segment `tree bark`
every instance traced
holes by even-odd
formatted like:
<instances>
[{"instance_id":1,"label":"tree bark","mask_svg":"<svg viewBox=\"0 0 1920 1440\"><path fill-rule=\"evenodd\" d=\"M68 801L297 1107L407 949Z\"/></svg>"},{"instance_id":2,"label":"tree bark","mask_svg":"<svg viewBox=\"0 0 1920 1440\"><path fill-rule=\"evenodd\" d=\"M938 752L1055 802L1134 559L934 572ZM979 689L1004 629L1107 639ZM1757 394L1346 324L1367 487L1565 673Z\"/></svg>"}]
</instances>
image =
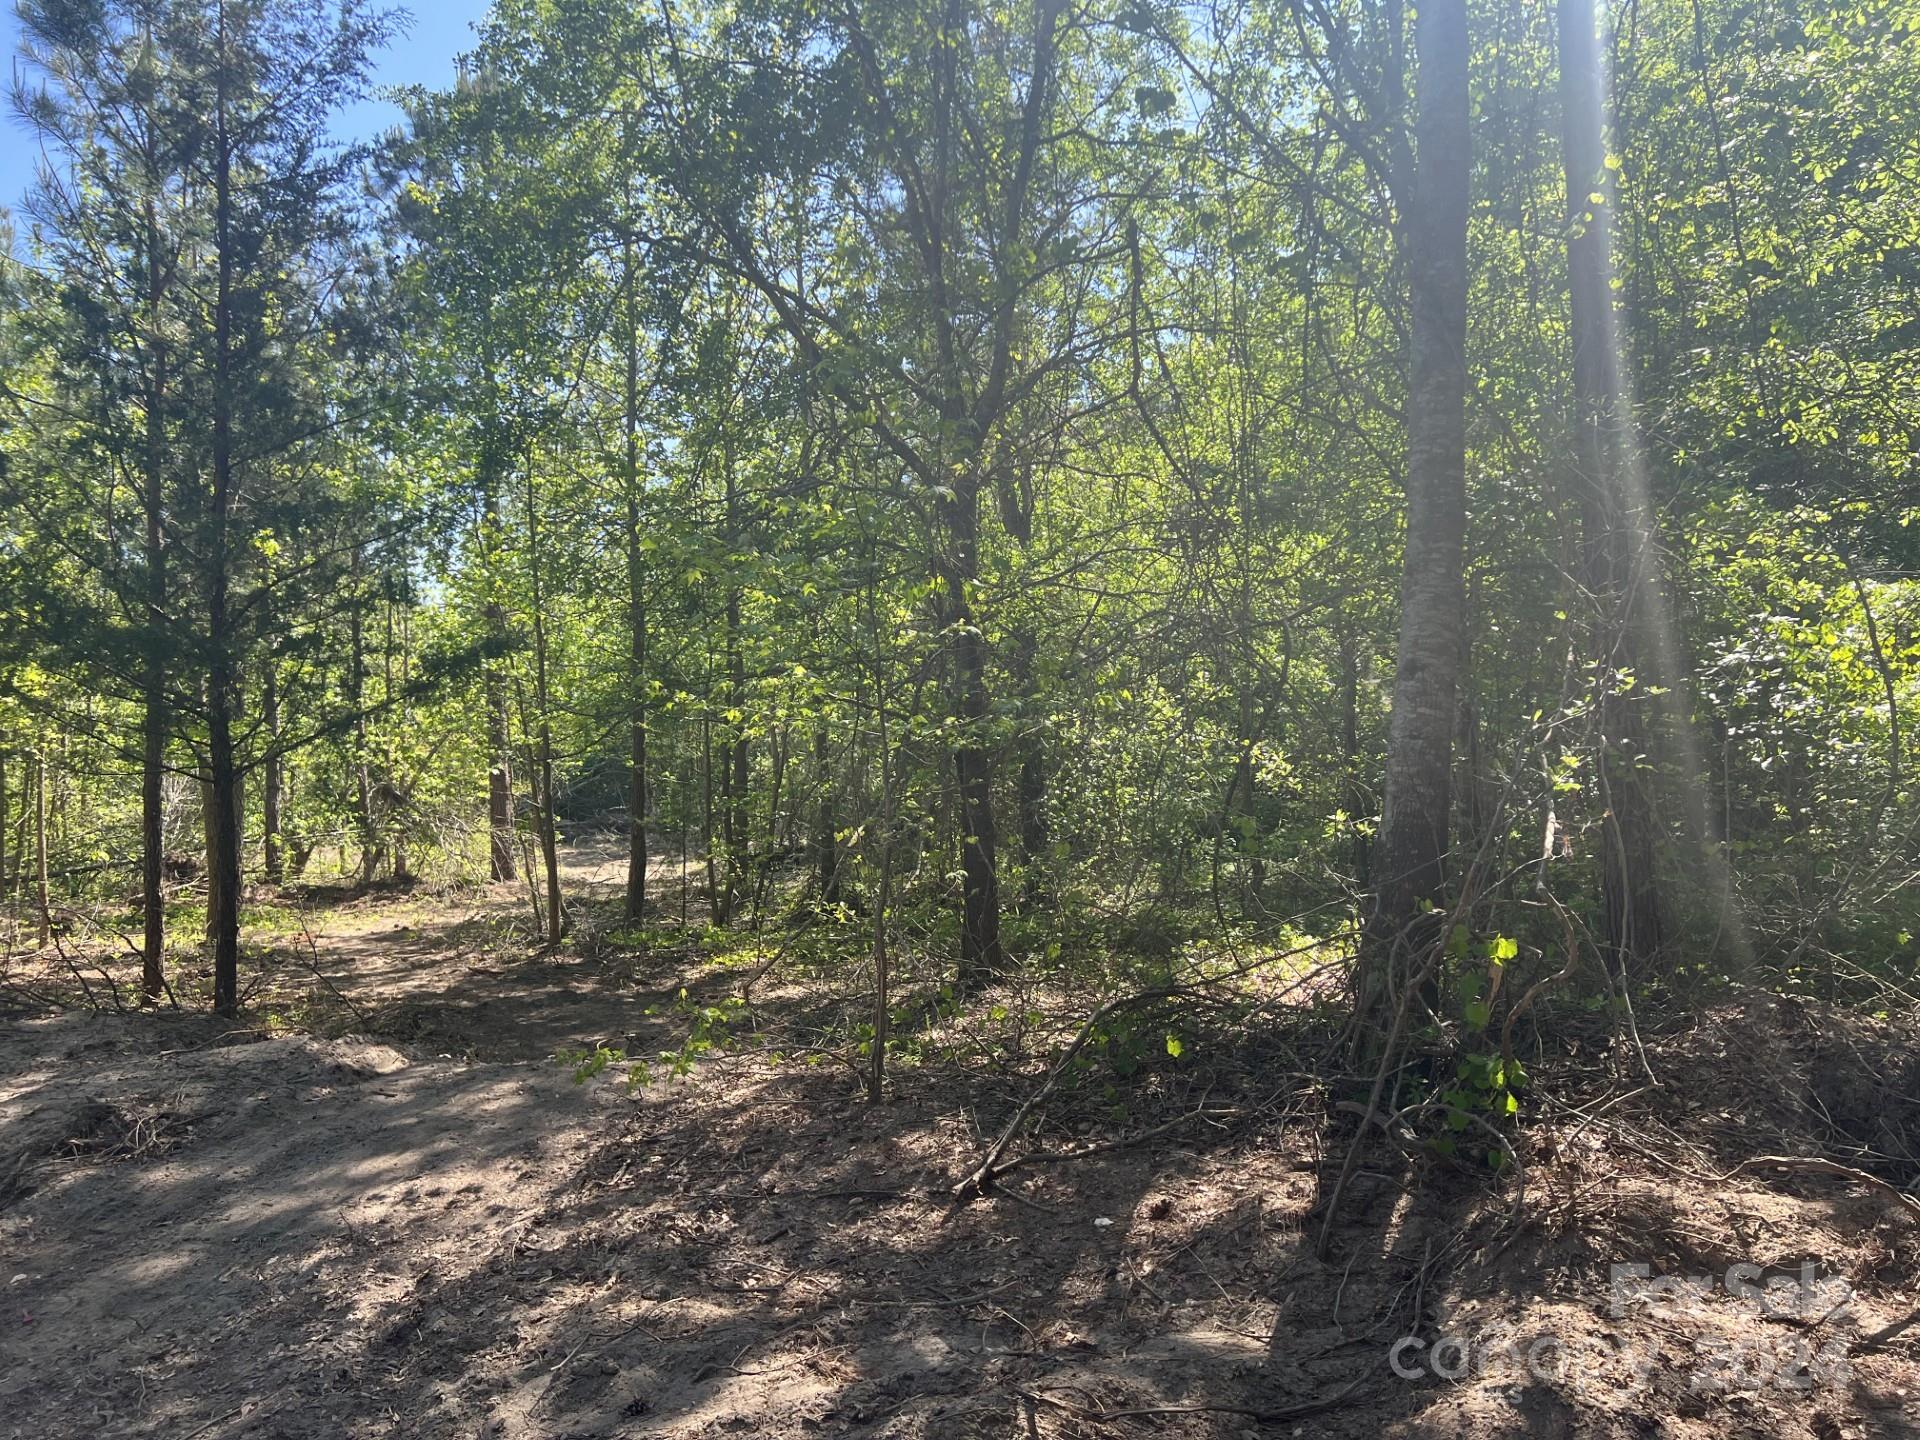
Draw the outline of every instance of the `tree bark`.
<instances>
[{"instance_id":1,"label":"tree bark","mask_svg":"<svg viewBox=\"0 0 1920 1440\"><path fill-rule=\"evenodd\" d=\"M354 592L349 618L348 704L353 717L353 770L355 782L356 823L360 842L359 874L361 886L371 886L377 875L378 857L384 849L375 812L374 784L368 754L369 742L365 705L366 673L361 552L356 548L353 559Z\"/></svg>"},{"instance_id":2,"label":"tree bark","mask_svg":"<svg viewBox=\"0 0 1920 1440\"><path fill-rule=\"evenodd\" d=\"M539 837L546 882L546 945L549 951L558 947L562 938L563 912L557 853L557 819L555 810L553 744L548 673L547 639L540 565L541 547L532 460L529 455L526 468L525 499L527 514L528 557L533 618L535 671L535 699L538 712L537 748Z\"/></svg>"},{"instance_id":3,"label":"tree bark","mask_svg":"<svg viewBox=\"0 0 1920 1440\"><path fill-rule=\"evenodd\" d=\"M218 44L215 113L215 237L217 272L214 317L215 366L212 393L212 453L213 487L209 554L208 646L210 657L208 695L208 761L213 803L209 840L210 930L213 954L215 1012L227 1018L238 1015L238 940L241 867L237 796L238 776L233 733L234 680L229 608L230 566L228 529L233 498L232 383L233 259L232 139L227 124L228 58L223 3L217 12Z\"/></svg>"},{"instance_id":4,"label":"tree bark","mask_svg":"<svg viewBox=\"0 0 1920 1440\"><path fill-rule=\"evenodd\" d=\"M987 733L992 708L986 675L988 646L974 610L972 591L978 577L979 498L977 481L972 475L956 475L951 498L943 503L947 548L943 561L942 621L952 652L953 705L960 731L953 754L959 804L961 866L963 878L961 952L957 978L961 990L976 989L1005 973L1006 961L999 934L1000 913L997 877L997 832L992 793L992 765Z\"/></svg>"},{"instance_id":5,"label":"tree bark","mask_svg":"<svg viewBox=\"0 0 1920 1440\"><path fill-rule=\"evenodd\" d=\"M157 1004L164 995L165 914L164 909L164 778L168 724L166 669L161 637L166 607L165 465L167 460L164 408L167 382L166 351L160 333L159 309L166 287L154 201L150 192L145 203L149 366L145 401L143 497L146 621L150 629L143 676L141 815L142 853L142 994L147 1003Z\"/></svg>"},{"instance_id":6,"label":"tree bark","mask_svg":"<svg viewBox=\"0 0 1920 1440\"><path fill-rule=\"evenodd\" d=\"M1407 409L1407 511L1400 625L1381 822L1372 858L1375 893L1360 977L1359 1019L1376 1021L1392 987L1392 957L1422 912L1422 902L1443 903L1449 852L1452 748L1464 622L1465 454L1467 227L1471 156L1466 0L1428 0L1416 12L1417 154L1411 202L1404 212L1412 316Z\"/></svg>"},{"instance_id":7,"label":"tree bark","mask_svg":"<svg viewBox=\"0 0 1920 1440\"><path fill-rule=\"evenodd\" d=\"M495 881L512 881L518 876L515 856L510 714L507 677L503 661L496 656L488 661L483 672L489 750L488 801L490 877ZM482 545L489 577L497 575L497 551L502 533L501 495L501 445L496 384L490 332L483 340L483 385L487 394L489 431L482 439ZM507 634L505 609L497 599L489 599L483 614L488 635L497 646L504 646Z\"/></svg>"},{"instance_id":8,"label":"tree bark","mask_svg":"<svg viewBox=\"0 0 1920 1440\"><path fill-rule=\"evenodd\" d=\"M631 233L624 240L626 335L624 402L624 487L626 511L626 554L630 642L629 761L629 849L624 912L629 921L639 921L645 912L648 858L647 820L648 804L648 641L644 556L641 543L641 494L638 431L638 322L635 307L634 247Z\"/></svg>"},{"instance_id":9,"label":"tree bark","mask_svg":"<svg viewBox=\"0 0 1920 1440\"><path fill-rule=\"evenodd\" d=\"M271 662L265 669L262 685L263 718L268 748L263 768L262 819L263 872L268 883L276 886L282 883L284 876L284 861L281 829L284 782L284 763L278 748L281 735L281 720L277 677Z\"/></svg>"},{"instance_id":10,"label":"tree bark","mask_svg":"<svg viewBox=\"0 0 1920 1440\"><path fill-rule=\"evenodd\" d=\"M880 850L872 921L871 954L874 972L873 1032L867 1081L869 1103L879 1104L884 1095L886 1052L890 1026L890 964L888 925L893 883L893 824L895 772L887 707L887 647L878 623L872 581L866 589L869 628L873 643L873 668L881 789L875 837Z\"/></svg>"},{"instance_id":11,"label":"tree bark","mask_svg":"<svg viewBox=\"0 0 1920 1440\"><path fill-rule=\"evenodd\" d=\"M36 755L34 799L35 898L37 929L37 948L44 950L51 944L51 918L48 861L48 815L47 784L48 768L43 755Z\"/></svg>"}]
</instances>

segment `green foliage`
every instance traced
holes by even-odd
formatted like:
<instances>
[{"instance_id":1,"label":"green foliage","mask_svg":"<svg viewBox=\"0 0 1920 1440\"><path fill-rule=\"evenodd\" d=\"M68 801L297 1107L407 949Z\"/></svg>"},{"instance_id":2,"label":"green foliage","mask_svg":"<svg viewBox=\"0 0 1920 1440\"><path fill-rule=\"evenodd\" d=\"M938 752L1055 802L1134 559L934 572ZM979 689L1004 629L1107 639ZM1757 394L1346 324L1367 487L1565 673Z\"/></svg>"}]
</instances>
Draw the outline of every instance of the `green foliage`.
<instances>
[{"instance_id":1,"label":"green foliage","mask_svg":"<svg viewBox=\"0 0 1920 1440\"><path fill-rule=\"evenodd\" d=\"M1019 1058L1040 1024L1022 981L1088 994L1205 972L1363 919L1381 808L1404 535L1408 218L1396 195L1417 109L1392 16L1258 1L1225 9L987 4L496 5L452 89L407 95L407 131L368 156L308 145L361 75L386 22L287 0L245 8L239 331L229 337L245 482L219 525L209 484L216 336L201 8L36 4L26 100L59 162L0 292L0 724L7 903L28 906L26 772L48 763L50 891L129 912L146 713L162 719L163 849L199 854L213 658L230 663L252 873L272 771L286 851L377 884L413 870L483 883L490 771L504 778L516 870L549 820L564 841L626 824L638 740L651 855L673 899L595 933L647 964L777 965L839 996L821 1051L857 1059L884 1008L893 1060ZM1606 853L1623 779L1644 790L1669 951L1624 979L1659 1000L1710 998L1752 978L1837 1000L1912 981L1920 622L1915 315L1920 209L1901 146L1920 114L1911 4L1654 3L1635 10L1601 174L1562 174L1552 7L1476 5L1465 685L1458 696L1451 884L1479 862L1513 937L1448 937L1449 1111L1504 1124L1521 1089L1492 1054L1521 970L1566 942L1526 887L1553 895L1584 943L1607 932ZM1624 457L1659 612L1610 644L1581 550L1566 249L1611 204ZM970 1033L954 986L970 854L990 830L1010 977ZM1100 1035L1087 1062L1117 1090L1207 1059L1202 1031L1162 1014ZM685 1044L644 1062L598 1047L570 1063L672 1078L745 1021L718 1005L684 1010ZM1589 965L1568 1003L1609 1009ZM870 998L877 936L896 989ZM983 757L969 811L960 759ZM234 620L211 633L216 579Z\"/></svg>"},{"instance_id":2,"label":"green foliage","mask_svg":"<svg viewBox=\"0 0 1920 1440\"><path fill-rule=\"evenodd\" d=\"M613 1067L626 1067L625 1081L629 1092L656 1082L665 1083L690 1076L701 1057L726 1046L735 1024L745 1018L745 1002L733 995L714 1005L702 1005L690 999L687 990L679 990L671 1013L687 1026L679 1047L659 1050L652 1059L631 1056L622 1048L600 1045L589 1048L563 1048L554 1053L556 1063L572 1067L574 1083L583 1084Z\"/></svg>"}]
</instances>

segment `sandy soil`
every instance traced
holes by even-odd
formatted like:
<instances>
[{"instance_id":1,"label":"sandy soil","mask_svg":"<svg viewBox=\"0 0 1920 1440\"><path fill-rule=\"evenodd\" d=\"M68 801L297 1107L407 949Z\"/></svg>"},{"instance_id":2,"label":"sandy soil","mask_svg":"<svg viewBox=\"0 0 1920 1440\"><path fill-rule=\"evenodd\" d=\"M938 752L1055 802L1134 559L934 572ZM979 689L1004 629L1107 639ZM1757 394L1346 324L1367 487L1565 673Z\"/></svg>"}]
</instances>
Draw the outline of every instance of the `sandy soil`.
<instances>
[{"instance_id":1,"label":"sandy soil","mask_svg":"<svg viewBox=\"0 0 1920 1440\"><path fill-rule=\"evenodd\" d=\"M1756 1141L1735 1102L1770 1083L1790 1137L1803 1090L1833 1110L1832 1051L1796 1013L1726 1016L1654 1046L1656 1069L1708 1073L1717 1083L1600 1097L1533 1118L1524 1138L1525 1194L1377 1158L1362 1168L1330 1259L1314 1257L1316 1195L1337 1157L1323 1114L1276 1074L1224 1119L1084 1160L1022 1171L1003 1194L956 1204L946 1190L1031 1081L1022 1075L912 1070L890 1104L865 1107L846 1068L774 1063L762 1045L701 1064L691 1080L631 1092L613 1075L581 1086L547 1057L559 1046L674 1044L670 964L615 956L560 964L476 941L514 897L368 899L316 913L308 987L350 997L359 1035L228 1034L205 1017L22 1014L0 1025L0 1436L998 1437L1307 1435L1900 1436L1920 1434L1920 1325L1869 1351L1859 1341L1914 1310L1920 1226L1893 1198L1839 1177L1759 1170L1719 1179ZM1747 1261L1784 1278L1813 1263L1812 1307L1764 1306L1728 1288L1727 1269ZM1708 1289L1615 1292L1610 1266L1637 1261L1654 1276L1715 1275ZM1863 1070L1861 1106L1898 1119L1873 1076L1909 1088L1914 1073L1881 1050ZM1069 1103L1053 1121L1069 1141L1110 1133Z\"/></svg>"}]
</instances>

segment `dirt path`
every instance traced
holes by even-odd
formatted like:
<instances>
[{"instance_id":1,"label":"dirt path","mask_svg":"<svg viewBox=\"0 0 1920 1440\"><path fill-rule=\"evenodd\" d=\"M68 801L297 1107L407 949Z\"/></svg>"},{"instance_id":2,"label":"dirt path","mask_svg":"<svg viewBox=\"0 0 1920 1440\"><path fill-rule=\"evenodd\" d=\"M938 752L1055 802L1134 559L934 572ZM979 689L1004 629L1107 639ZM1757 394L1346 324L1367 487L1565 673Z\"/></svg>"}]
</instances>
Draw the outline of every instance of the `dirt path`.
<instances>
[{"instance_id":1,"label":"dirt path","mask_svg":"<svg viewBox=\"0 0 1920 1440\"><path fill-rule=\"evenodd\" d=\"M1577 1128L1563 1152L1538 1156L1527 1212L1443 1185L1412 1206L1405 1175L1367 1165L1354 1180L1352 1221L1330 1262L1311 1252L1323 1137L1285 1104L1243 1122L1023 1174L1012 1195L956 1206L944 1188L1029 1081L985 1072L909 1072L899 1102L863 1107L845 1070L739 1054L671 1086L575 1085L552 1051L609 1042L644 1052L672 1040L676 960L554 963L501 940L518 902L499 894L464 900L373 899L316 911L307 982L322 999L336 986L378 1037L226 1036L205 1017L28 1016L0 1026L0 1437L538 1437L855 1436L948 1440L1169 1435L1835 1437L1909 1436L1920 1375L1911 1340L1858 1356L1847 1345L1911 1308L1915 1233L1892 1205L1828 1182L1749 1177L1716 1186L1631 1169L1632 1105ZM1810 1255L1848 1284L1855 1303L1815 1331L1772 1323L1722 1295L1677 1308L1609 1310L1608 1265L1646 1259L1661 1273L1717 1272L1749 1258L1784 1273ZM1557 1343L1563 1362L1545 1373L1476 1352L1466 1373L1396 1376L1388 1362L1395 1339L1499 1334ZM1838 1341L1838 1361L1796 1389L1775 1372L1729 1384L1715 1357L1783 1337Z\"/></svg>"},{"instance_id":2,"label":"dirt path","mask_svg":"<svg viewBox=\"0 0 1920 1440\"><path fill-rule=\"evenodd\" d=\"M288 1038L177 1053L154 1049L155 1030L99 1018L25 1022L9 1032L3 1112L71 1108L86 1097L112 1096L115 1110L152 1119L151 1136L101 1135L101 1142L150 1146L139 1158L77 1157L62 1164L4 1218L0 1265L8 1273L0 1411L14 1436L104 1433L188 1434L225 1410L303 1411L302 1428L233 1428L236 1433L342 1433L360 1353L425 1274L469 1266L546 1203L579 1147L590 1097L547 1067L439 1062L412 1064L387 1045ZM40 1061L16 1071L23 1048ZM177 1026L182 1043L203 1027Z\"/></svg>"},{"instance_id":3,"label":"dirt path","mask_svg":"<svg viewBox=\"0 0 1920 1440\"><path fill-rule=\"evenodd\" d=\"M343 1434L366 1421L386 1358L403 1353L418 1292L519 1249L573 1181L623 1093L580 1086L550 1058L559 1047L632 1042L661 1022L642 1013L657 1000L589 965L502 954L473 942L510 921L516 899L498 893L459 903L379 900L319 911L303 964L318 994L354 1009L382 1039L228 1036L208 1017L59 1015L18 1019L0 1028L0 1155L52 1151L0 1184L0 1251L0 1434Z\"/></svg>"}]
</instances>

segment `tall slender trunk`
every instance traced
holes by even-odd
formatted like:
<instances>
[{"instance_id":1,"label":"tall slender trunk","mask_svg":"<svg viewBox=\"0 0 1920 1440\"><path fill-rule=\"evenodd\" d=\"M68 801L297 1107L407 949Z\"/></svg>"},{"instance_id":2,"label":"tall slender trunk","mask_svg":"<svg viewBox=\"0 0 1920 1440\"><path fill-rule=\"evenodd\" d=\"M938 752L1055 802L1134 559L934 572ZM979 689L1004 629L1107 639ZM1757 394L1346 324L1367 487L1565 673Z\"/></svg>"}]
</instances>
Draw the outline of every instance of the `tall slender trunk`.
<instances>
[{"instance_id":1,"label":"tall slender trunk","mask_svg":"<svg viewBox=\"0 0 1920 1440\"><path fill-rule=\"evenodd\" d=\"M32 786L34 777L30 774L24 778L18 818L16 822L14 852L16 856L13 893L16 903L25 896L27 868L27 855L30 848L33 811Z\"/></svg>"},{"instance_id":2,"label":"tall slender trunk","mask_svg":"<svg viewBox=\"0 0 1920 1440\"><path fill-rule=\"evenodd\" d=\"M868 1102L878 1104L884 1097L886 1050L890 1025L890 963L887 928L892 894L893 845L894 771L887 706L887 648L877 620L872 581L866 593L869 627L873 640L874 686L881 787L876 840L880 850L873 916L871 953L874 972L874 998L868 1080Z\"/></svg>"},{"instance_id":3,"label":"tall slender trunk","mask_svg":"<svg viewBox=\"0 0 1920 1440\"><path fill-rule=\"evenodd\" d=\"M992 762L986 733L992 711L986 675L987 644L974 609L973 591L978 577L979 502L977 479L970 474L958 474L953 483L953 497L943 505L948 550L943 558L942 619L952 653L953 708L960 727L953 753L959 803L961 865L963 881L961 953L957 979L962 989L977 988L1004 974L1007 967L999 932L1000 915L996 861L997 833L992 794Z\"/></svg>"},{"instance_id":4,"label":"tall slender trunk","mask_svg":"<svg viewBox=\"0 0 1920 1440\"><path fill-rule=\"evenodd\" d=\"M399 606L399 630L398 653L400 666L399 701L401 724L410 733L414 719L412 705L412 650L411 611ZM393 826L394 877L402 885L413 880L407 844L407 821L411 800L409 792L401 787L401 776L393 775L392 783L399 822ZM394 649L394 605L389 597L389 672ZM395 696L390 689L387 699L391 702Z\"/></svg>"},{"instance_id":5,"label":"tall slender trunk","mask_svg":"<svg viewBox=\"0 0 1920 1440\"><path fill-rule=\"evenodd\" d=\"M238 1011L238 943L241 864L237 793L239 779L233 731L234 681L229 605L230 565L228 529L233 498L232 411L233 288L232 143L227 120L228 58L224 2L218 10L215 121L215 237L217 272L214 312L214 381L212 389L212 452L213 488L209 550L208 646L210 658L208 696L208 762L213 798L210 855L210 925L213 953L215 1011L231 1019Z\"/></svg>"},{"instance_id":6,"label":"tall slender trunk","mask_svg":"<svg viewBox=\"0 0 1920 1440\"><path fill-rule=\"evenodd\" d=\"M262 705L267 747L263 768L262 815L263 873L269 884L279 885L284 879L284 861L282 837L282 814L284 783L284 763L279 748L282 731L277 674L270 662L265 669L262 682Z\"/></svg>"},{"instance_id":7,"label":"tall slender trunk","mask_svg":"<svg viewBox=\"0 0 1920 1440\"><path fill-rule=\"evenodd\" d=\"M37 924L37 948L44 950L50 945L52 935L48 861L48 814L47 785L48 769L44 755L36 755L34 794L35 901Z\"/></svg>"},{"instance_id":8,"label":"tall slender trunk","mask_svg":"<svg viewBox=\"0 0 1920 1440\"><path fill-rule=\"evenodd\" d=\"M488 807L490 846L490 876L495 880L513 881L518 873L513 847L514 819L510 722L507 677L499 663L489 664L484 680L488 726L489 773L488 780ZM488 627L504 633L504 610L492 603L487 608Z\"/></svg>"},{"instance_id":9,"label":"tall slender trunk","mask_svg":"<svg viewBox=\"0 0 1920 1440\"><path fill-rule=\"evenodd\" d=\"M399 884L407 884L412 878L405 834L407 800L402 775L390 750L381 765L378 794L381 804L383 840L390 847L392 879ZM395 602L394 577L390 569L382 580L382 602L385 634L382 656L382 707L391 711L398 703L403 731L411 727L411 703L404 700L405 680L396 688L394 674L395 658L400 658L404 670L406 662L396 627L398 607Z\"/></svg>"},{"instance_id":10,"label":"tall slender trunk","mask_svg":"<svg viewBox=\"0 0 1920 1440\"><path fill-rule=\"evenodd\" d=\"M710 916L716 924L724 925L726 921L714 850L714 807L712 717L712 661L710 650L707 661L706 702L703 708L701 732L702 744L701 767L702 845Z\"/></svg>"},{"instance_id":11,"label":"tall slender trunk","mask_svg":"<svg viewBox=\"0 0 1920 1440\"><path fill-rule=\"evenodd\" d=\"M1615 188L1605 162L1603 103L1594 0L1560 0L1557 9L1565 175L1572 230L1568 245L1574 410L1573 468L1581 515L1583 580L1592 605L1592 655L1599 663L1599 753L1596 770L1603 816L1601 831L1604 948L1623 967L1645 962L1659 950L1662 939L1662 905L1657 880L1656 831L1648 786L1639 762L1646 747L1646 727L1617 680L1623 670L1647 677L1635 633L1646 608L1640 575L1639 524L1626 483L1628 424L1613 296L1610 215Z\"/></svg>"},{"instance_id":12,"label":"tall slender trunk","mask_svg":"<svg viewBox=\"0 0 1920 1440\"><path fill-rule=\"evenodd\" d=\"M349 618L348 706L353 716L353 772L355 784L355 820L360 842L359 876L362 886L370 886L376 878L379 853L385 848L380 839L374 801L374 785L369 763L369 739L365 707L366 669L361 552L356 548L353 558L354 593Z\"/></svg>"},{"instance_id":13,"label":"tall slender trunk","mask_svg":"<svg viewBox=\"0 0 1920 1440\"><path fill-rule=\"evenodd\" d=\"M1449 850L1452 746L1464 624L1466 247L1471 155L1466 0L1427 0L1416 12L1417 157L1411 199L1405 218L1412 318L1407 405L1407 510L1399 637L1381 822L1372 859L1375 892L1359 986L1359 1019L1376 1021L1393 985L1392 959L1402 940L1410 938L1423 901L1443 902Z\"/></svg>"},{"instance_id":14,"label":"tall slender trunk","mask_svg":"<svg viewBox=\"0 0 1920 1440\"><path fill-rule=\"evenodd\" d=\"M626 553L630 642L629 761L629 849L624 911L629 921L639 920L645 912L648 858L648 641L638 433L639 365L633 238L630 233L624 238L623 265L626 315L624 409L624 487L626 511Z\"/></svg>"},{"instance_id":15,"label":"tall slender trunk","mask_svg":"<svg viewBox=\"0 0 1920 1440\"><path fill-rule=\"evenodd\" d=\"M164 993L165 914L164 909L164 777L168 723L165 662L161 636L166 606L166 547L164 493L166 456L165 407L168 363L158 315L165 287L154 201L150 192L145 204L149 364L145 411L143 494L146 623L150 629L142 679L143 696L141 801L143 942L142 947L142 994L147 1003L158 1003Z\"/></svg>"},{"instance_id":16,"label":"tall slender trunk","mask_svg":"<svg viewBox=\"0 0 1920 1440\"><path fill-rule=\"evenodd\" d=\"M487 718L489 854L491 879L508 882L516 878L510 721L508 681L503 661L497 656L489 660L482 675ZM495 573L503 529L501 507L501 456L497 392L490 330L483 340L483 386L487 400L490 431L482 440L482 547L489 573ZM505 608L496 598L485 605L484 620L488 636L497 645L504 645L507 632Z\"/></svg>"},{"instance_id":17,"label":"tall slender trunk","mask_svg":"<svg viewBox=\"0 0 1920 1440\"><path fill-rule=\"evenodd\" d=\"M525 500L527 515L528 559L533 620L535 671L535 701L538 713L537 749L539 834L546 885L546 946L556 949L562 939L563 911L557 854L557 820L555 811L553 742L548 674L547 634L541 578L538 514L532 459L529 454L526 467Z\"/></svg>"}]
</instances>

